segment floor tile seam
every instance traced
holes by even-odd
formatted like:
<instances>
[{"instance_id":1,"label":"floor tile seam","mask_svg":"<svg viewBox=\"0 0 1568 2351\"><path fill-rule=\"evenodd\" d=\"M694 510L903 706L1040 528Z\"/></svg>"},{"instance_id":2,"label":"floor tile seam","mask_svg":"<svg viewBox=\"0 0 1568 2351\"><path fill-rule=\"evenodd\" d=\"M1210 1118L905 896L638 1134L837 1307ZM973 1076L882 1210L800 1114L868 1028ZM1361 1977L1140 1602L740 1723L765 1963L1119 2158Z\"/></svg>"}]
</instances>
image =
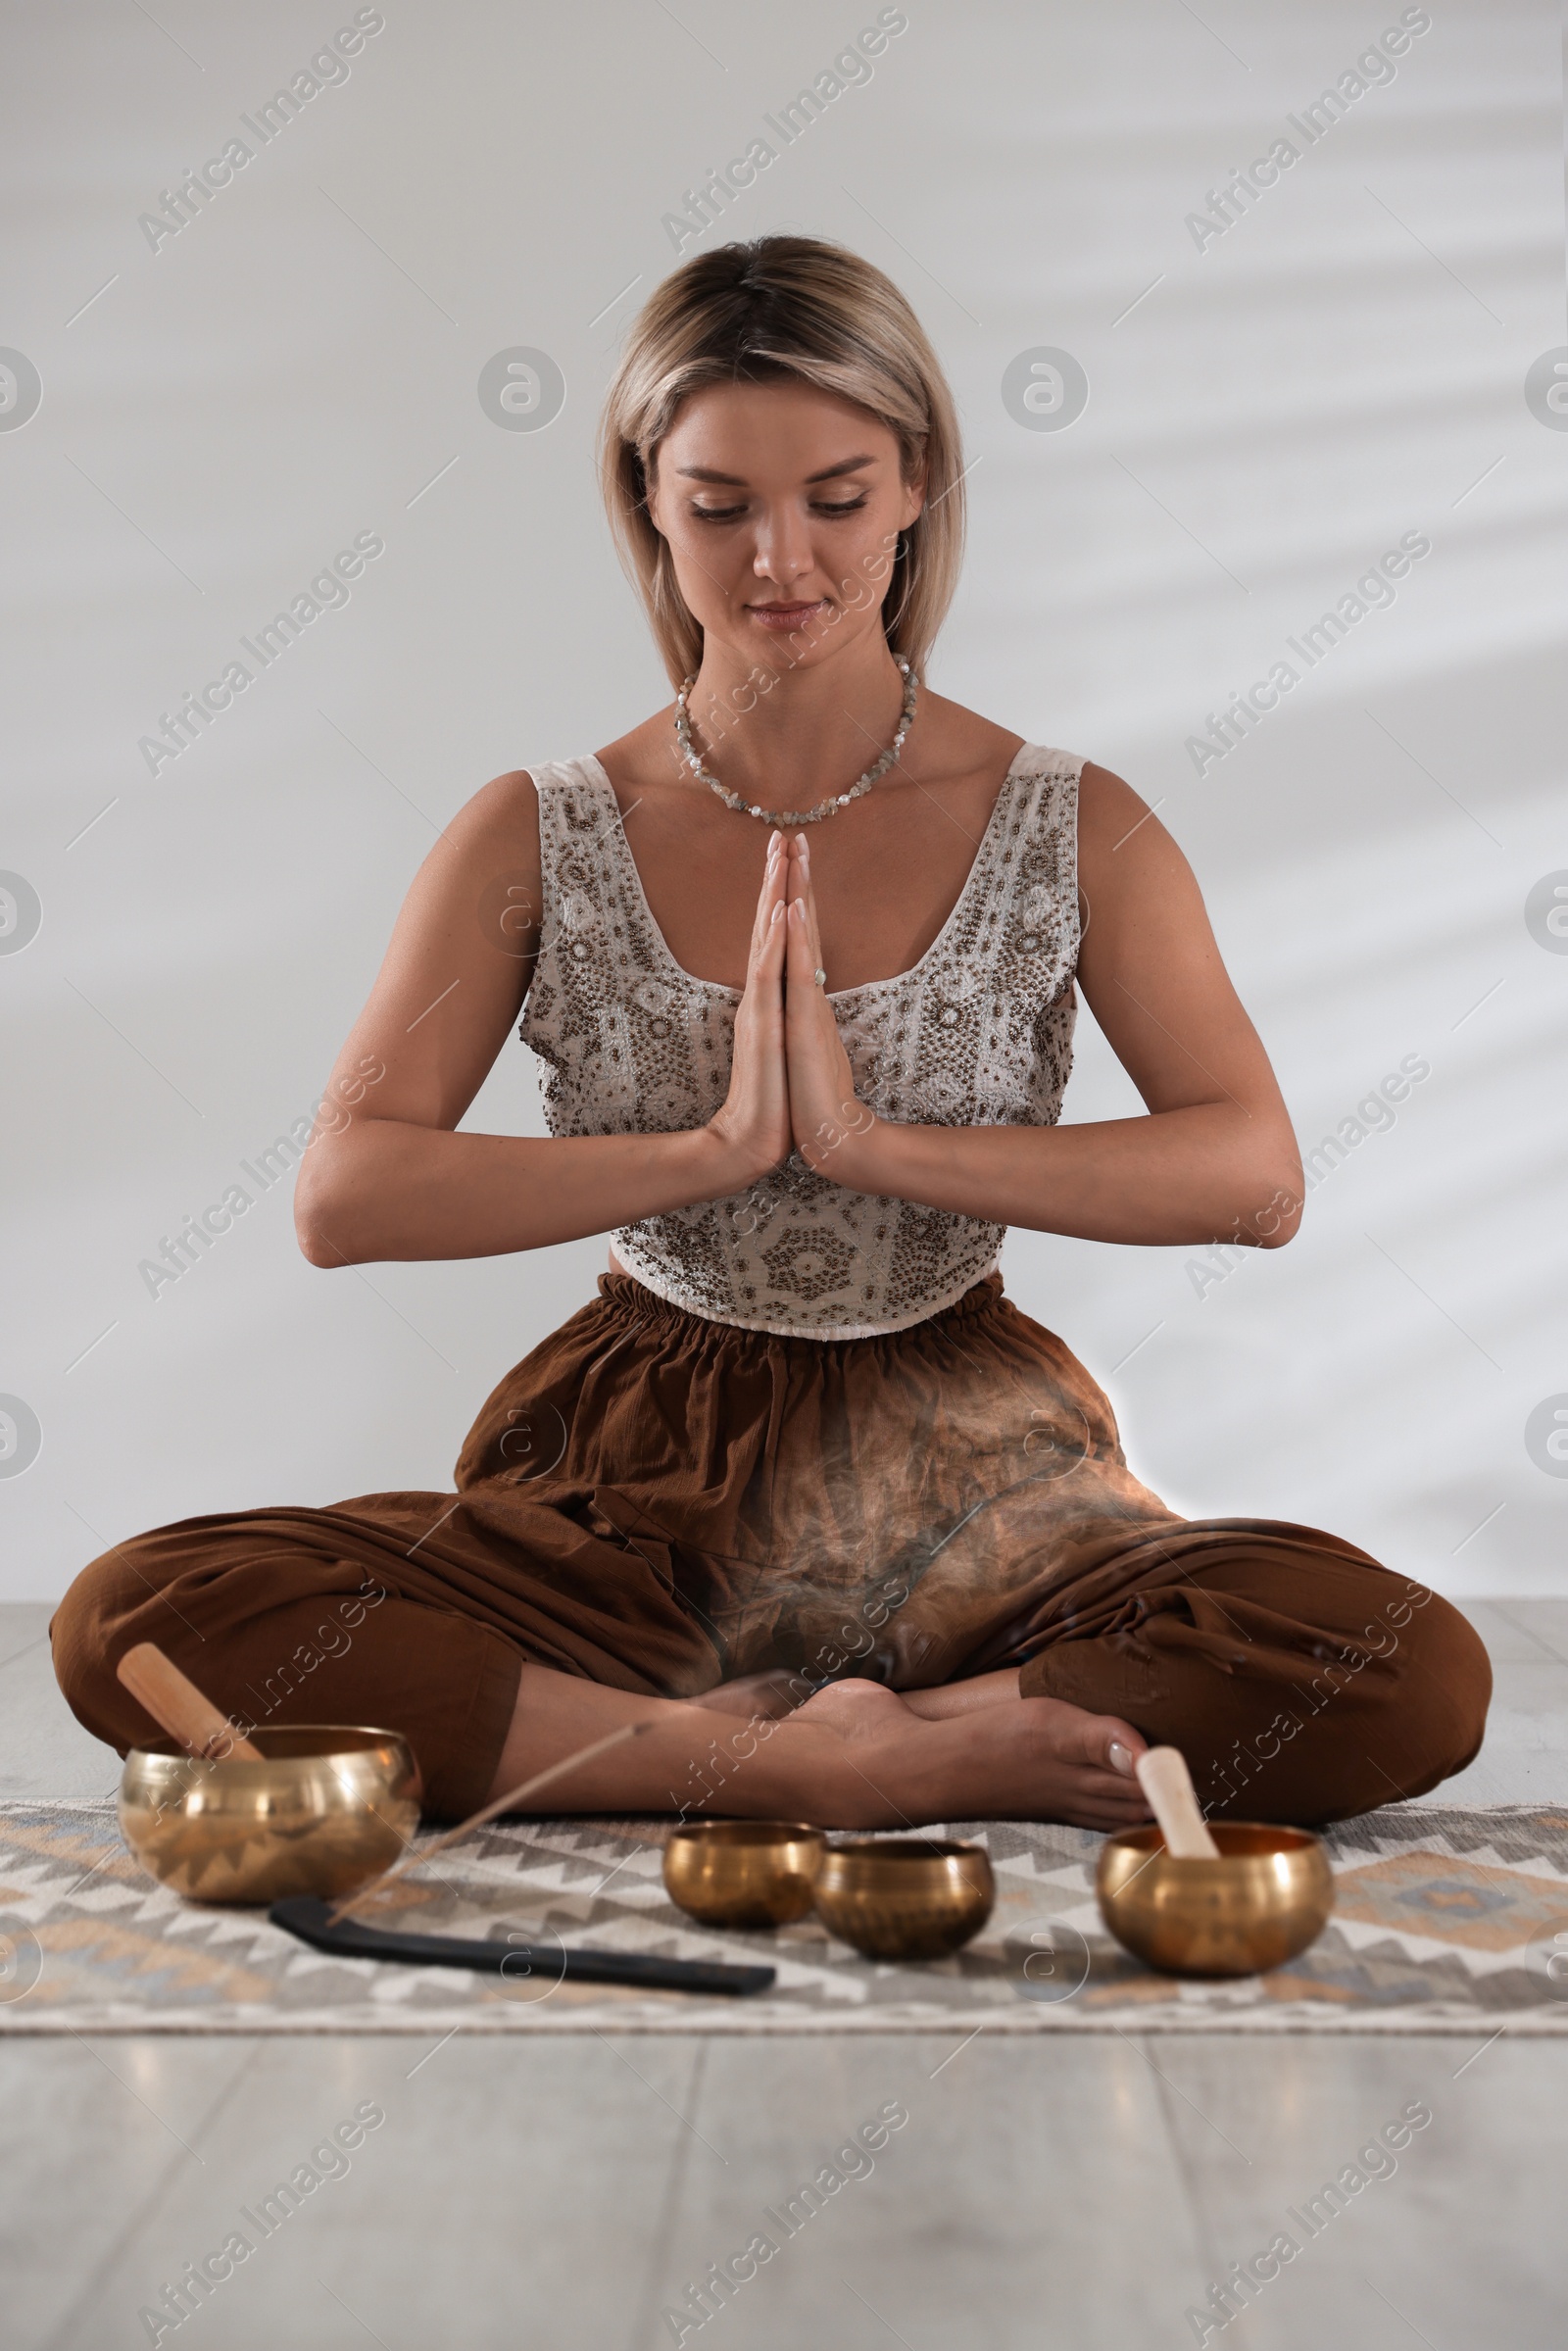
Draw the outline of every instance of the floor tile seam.
<instances>
[{"instance_id":1,"label":"floor tile seam","mask_svg":"<svg viewBox=\"0 0 1568 2351\"><path fill-rule=\"evenodd\" d=\"M174 2152L140 2203L135 2206L103 2251L88 2278L40 2351L69 2351L73 2338L68 2331L100 2291L117 2264L140 2235L151 2227L172 2187L176 2173L186 2158ZM197 2122L191 2136L198 2142L258 2061L264 2044L253 2036L251 2048L243 2054Z\"/></svg>"}]
</instances>

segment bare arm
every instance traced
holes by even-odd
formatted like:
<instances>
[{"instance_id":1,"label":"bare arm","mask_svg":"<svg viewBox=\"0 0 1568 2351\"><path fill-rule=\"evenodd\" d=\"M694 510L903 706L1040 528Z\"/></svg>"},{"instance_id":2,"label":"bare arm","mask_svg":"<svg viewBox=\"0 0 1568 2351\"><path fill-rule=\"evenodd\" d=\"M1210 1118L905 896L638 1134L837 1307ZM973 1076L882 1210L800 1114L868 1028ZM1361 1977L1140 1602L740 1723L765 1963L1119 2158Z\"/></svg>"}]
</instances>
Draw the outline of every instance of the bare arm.
<instances>
[{"instance_id":1,"label":"bare arm","mask_svg":"<svg viewBox=\"0 0 1568 2351\"><path fill-rule=\"evenodd\" d=\"M784 861L771 866L759 906L747 993L737 1020L737 1046L729 1101L711 1122L687 1133L554 1139L455 1132L517 1018L533 972L542 901L537 798L531 777L520 771L495 778L454 818L414 880L371 995L335 1063L329 1094L335 1110L319 1122L297 1182L294 1217L302 1250L314 1264L498 1255L594 1234L680 1205L743 1191L789 1151L781 1038L783 923L769 924L772 903L782 904ZM378 1063L386 1073L368 1086L363 1073Z\"/></svg>"},{"instance_id":2,"label":"bare arm","mask_svg":"<svg viewBox=\"0 0 1568 2351\"><path fill-rule=\"evenodd\" d=\"M955 1129L885 1122L855 1106L848 1063L821 997L789 988L791 1114L804 1156L844 1186L1003 1223L1097 1240L1156 1245L1227 1239L1277 1248L1296 1232L1304 1194L1298 1151L1268 1057L1224 969L1195 878L1175 842L1121 778L1086 764L1080 792L1079 875L1085 920L1077 979L1100 1025L1147 1103L1149 1115L1065 1127ZM791 906L789 971L807 973L817 958L813 912L802 924ZM791 902L808 882L808 855L792 858Z\"/></svg>"}]
</instances>

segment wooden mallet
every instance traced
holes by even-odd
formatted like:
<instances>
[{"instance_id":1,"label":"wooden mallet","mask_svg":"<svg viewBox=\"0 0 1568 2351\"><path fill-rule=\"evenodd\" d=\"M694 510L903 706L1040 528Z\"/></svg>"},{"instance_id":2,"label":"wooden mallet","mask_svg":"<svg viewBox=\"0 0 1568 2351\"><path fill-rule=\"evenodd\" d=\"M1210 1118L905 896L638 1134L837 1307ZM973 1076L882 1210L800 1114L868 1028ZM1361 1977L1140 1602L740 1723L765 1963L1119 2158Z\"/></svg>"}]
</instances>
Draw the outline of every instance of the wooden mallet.
<instances>
[{"instance_id":1,"label":"wooden mallet","mask_svg":"<svg viewBox=\"0 0 1568 2351\"><path fill-rule=\"evenodd\" d=\"M127 1650L118 1662L117 1677L166 1733L196 1758L211 1760L233 1759L255 1762L266 1760L258 1750L155 1643L143 1641Z\"/></svg>"},{"instance_id":2,"label":"wooden mallet","mask_svg":"<svg viewBox=\"0 0 1568 2351\"><path fill-rule=\"evenodd\" d=\"M1215 1860L1222 1857L1202 1816L1184 1756L1175 1746L1165 1745L1149 1749L1136 1760L1135 1773L1160 1829L1167 1852L1174 1858Z\"/></svg>"}]
</instances>

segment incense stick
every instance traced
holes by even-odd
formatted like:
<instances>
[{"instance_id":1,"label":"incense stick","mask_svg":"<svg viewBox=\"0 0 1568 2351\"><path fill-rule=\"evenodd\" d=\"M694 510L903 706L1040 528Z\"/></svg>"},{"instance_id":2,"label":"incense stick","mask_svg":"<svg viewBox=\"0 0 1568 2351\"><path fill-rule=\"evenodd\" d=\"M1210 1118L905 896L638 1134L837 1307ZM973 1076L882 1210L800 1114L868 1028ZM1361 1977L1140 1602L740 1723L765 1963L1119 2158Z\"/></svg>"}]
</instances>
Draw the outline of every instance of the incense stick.
<instances>
[{"instance_id":1,"label":"incense stick","mask_svg":"<svg viewBox=\"0 0 1568 2351\"><path fill-rule=\"evenodd\" d=\"M431 1860L444 1849L578 1766L656 1727L653 1717L623 1727L571 1753L474 1813L424 1848L413 1847L378 1878L342 1898L329 1912L327 1922L330 1926L370 1895L379 1892L416 1864Z\"/></svg>"}]
</instances>

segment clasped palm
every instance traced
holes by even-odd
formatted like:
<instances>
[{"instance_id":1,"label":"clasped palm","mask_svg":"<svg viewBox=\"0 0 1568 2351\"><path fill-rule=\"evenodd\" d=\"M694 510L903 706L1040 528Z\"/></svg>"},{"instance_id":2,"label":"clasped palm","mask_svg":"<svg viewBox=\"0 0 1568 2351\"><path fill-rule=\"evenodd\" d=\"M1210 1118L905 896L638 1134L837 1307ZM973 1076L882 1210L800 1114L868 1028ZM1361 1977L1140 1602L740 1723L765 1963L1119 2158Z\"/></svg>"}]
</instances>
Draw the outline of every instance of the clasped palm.
<instances>
[{"instance_id":1,"label":"clasped palm","mask_svg":"<svg viewBox=\"0 0 1568 2351\"><path fill-rule=\"evenodd\" d=\"M854 1185L853 1168L864 1168L864 1142L877 1124L873 1113L856 1098L854 1075L823 987L816 980L822 957L808 844L801 833L789 839L773 831L751 941L746 986L736 1014L731 1081L726 1102L710 1124L745 1160L752 1182L778 1166L795 1147L809 1166L836 1181Z\"/></svg>"}]
</instances>

